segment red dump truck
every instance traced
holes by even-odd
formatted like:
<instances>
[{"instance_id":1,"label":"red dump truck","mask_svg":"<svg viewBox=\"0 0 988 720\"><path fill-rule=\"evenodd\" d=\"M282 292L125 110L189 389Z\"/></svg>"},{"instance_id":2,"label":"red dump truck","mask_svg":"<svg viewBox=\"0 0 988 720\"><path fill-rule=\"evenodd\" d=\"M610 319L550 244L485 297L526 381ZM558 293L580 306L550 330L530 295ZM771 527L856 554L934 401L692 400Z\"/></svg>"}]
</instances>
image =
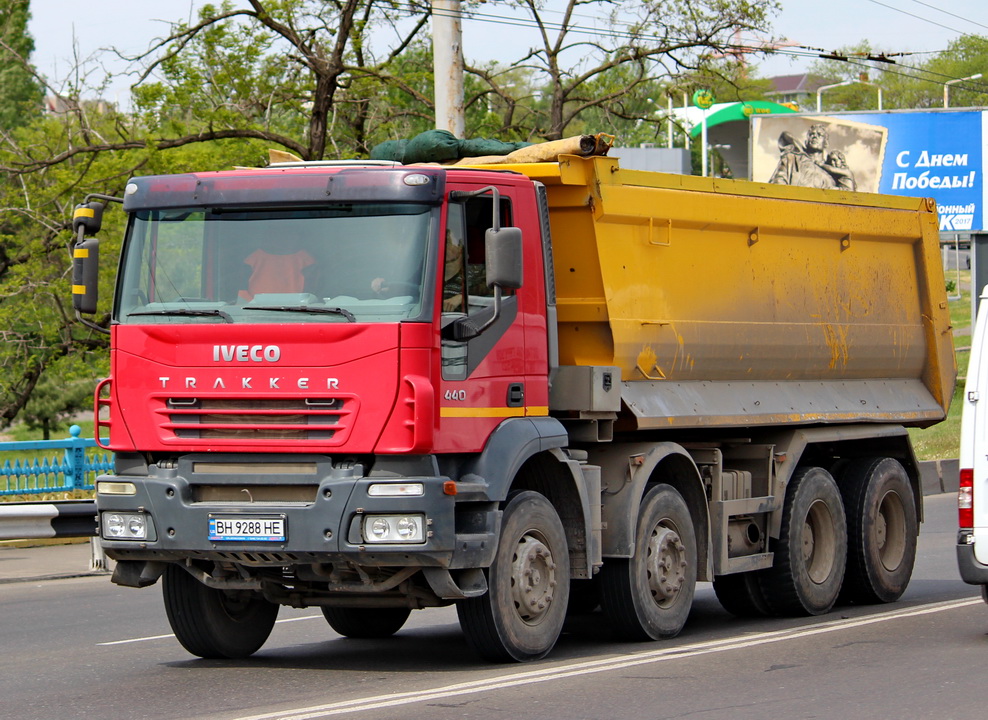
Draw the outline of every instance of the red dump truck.
<instances>
[{"instance_id":1,"label":"red dump truck","mask_svg":"<svg viewBox=\"0 0 988 720\"><path fill-rule=\"evenodd\" d=\"M944 419L956 377L933 201L677 176L622 169L614 158L572 156L550 162L482 167L403 166L390 163L319 163L132 178L121 201L128 216L111 315L111 374L97 389L97 436L108 436L116 471L97 480L100 537L118 584L143 588L161 579L168 618L181 644L199 657L246 657L264 644L280 606L319 606L333 629L349 637L385 637L399 631L413 609L455 604L464 633L482 657L497 661L538 659L550 652L569 612L598 608L619 639L674 637L685 626L697 581L711 581L723 606L737 615L827 613L836 602L890 602L899 597L910 580L922 507L919 474L906 430ZM81 315L97 311L97 232L104 202L90 200L76 210L74 298Z\"/></svg>"}]
</instances>

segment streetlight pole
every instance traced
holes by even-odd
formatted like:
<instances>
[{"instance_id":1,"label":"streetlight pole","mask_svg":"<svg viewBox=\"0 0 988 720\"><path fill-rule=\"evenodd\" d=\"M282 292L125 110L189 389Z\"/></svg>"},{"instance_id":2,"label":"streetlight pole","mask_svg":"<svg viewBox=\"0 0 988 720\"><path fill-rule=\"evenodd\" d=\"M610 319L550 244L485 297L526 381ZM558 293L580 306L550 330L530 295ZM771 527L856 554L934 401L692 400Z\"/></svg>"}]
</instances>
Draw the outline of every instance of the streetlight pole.
<instances>
[{"instance_id":1,"label":"streetlight pole","mask_svg":"<svg viewBox=\"0 0 988 720\"><path fill-rule=\"evenodd\" d=\"M878 96L878 109L880 112L883 108L883 95L882 88L876 84L863 80L858 81L861 84L869 85L877 88Z\"/></svg>"},{"instance_id":2,"label":"streetlight pole","mask_svg":"<svg viewBox=\"0 0 988 720\"><path fill-rule=\"evenodd\" d=\"M432 0L433 51L434 55L434 81L436 116L436 128L450 131L456 138L462 138L465 131L463 59L461 23L461 0Z\"/></svg>"},{"instance_id":3,"label":"streetlight pole","mask_svg":"<svg viewBox=\"0 0 988 720\"><path fill-rule=\"evenodd\" d=\"M943 108L949 108L949 98L948 94L950 85L966 81L979 79L982 77L982 73L978 73L968 77L960 78L947 81L944 84L943 99Z\"/></svg>"},{"instance_id":4,"label":"streetlight pole","mask_svg":"<svg viewBox=\"0 0 988 720\"><path fill-rule=\"evenodd\" d=\"M823 91L853 84L863 84L872 86L877 88L878 95L877 99L879 112L883 109L883 92L881 87L874 83L869 82L865 80L855 80L851 79L830 85L821 86L817 91L817 113L822 112L822 95Z\"/></svg>"}]
</instances>

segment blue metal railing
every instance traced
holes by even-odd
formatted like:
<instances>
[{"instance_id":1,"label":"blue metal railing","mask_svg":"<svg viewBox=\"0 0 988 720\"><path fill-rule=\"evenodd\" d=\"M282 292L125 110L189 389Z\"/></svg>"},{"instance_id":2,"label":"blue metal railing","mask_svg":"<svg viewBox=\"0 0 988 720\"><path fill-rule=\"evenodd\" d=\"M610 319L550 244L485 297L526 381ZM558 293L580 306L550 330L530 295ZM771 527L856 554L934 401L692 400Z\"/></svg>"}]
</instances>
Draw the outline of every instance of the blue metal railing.
<instances>
[{"instance_id":1,"label":"blue metal railing","mask_svg":"<svg viewBox=\"0 0 988 720\"><path fill-rule=\"evenodd\" d=\"M94 439L80 438L81 430L76 424L70 428L70 438L59 440L12 442L0 442L0 459L4 460L0 472L0 496L40 494L94 489L95 477L98 472L113 473L112 453L90 450L98 447ZM8 451L42 451L38 456L11 461L2 455ZM61 457L55 454L45 456L44 451L63 450Z\"/></svg>"}]
</instances>

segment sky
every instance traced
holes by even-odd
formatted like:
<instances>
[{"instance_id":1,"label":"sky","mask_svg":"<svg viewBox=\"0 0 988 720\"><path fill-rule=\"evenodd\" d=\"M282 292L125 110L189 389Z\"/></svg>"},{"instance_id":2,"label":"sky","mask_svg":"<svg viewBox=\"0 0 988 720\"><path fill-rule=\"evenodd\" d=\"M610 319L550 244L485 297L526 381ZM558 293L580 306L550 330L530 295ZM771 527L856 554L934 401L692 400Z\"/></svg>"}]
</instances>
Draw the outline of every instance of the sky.
<instances>
[{"instance_id":1,"label":"sky","mask_svg":"<svg viewBox=\"0 0 988 720\"><path fill-rule=\"evenodd\" d=\"M988 35L988 2L982 0L847 0L782 0L782 10L773 22L773 35L803 46L829 51L868 39L874 47L890 53L924 53L899 59L903 64L930 58L929 53L946 49L950 41L964 34ZM151 42L168 31L166 20L189 19L202 0L174 0L155 4L142 0L31 0L32 20L29 28L36 45L34 61L40 72L50 79L63 79L75 64L74 57L88 58L101 48L114 46L123 51L136 54L145 50ZM492 23L477 19L463 22L464 50L469 60L508 60L518 57L537 40L534 29ZM761 77L804 72L812 61L805 50L789 47L769 59L752 59ZM127 94L127 83L123 81L111 87L108 99L123 101ZM481 11L489 16L497 13L497 2L487 4ZM586 15L577 21L589 27L596 20ZM560 0L548 0L548 10L564 5ZM936 3L950 7L946 11L935 8ZM744 35L742 41L751 43L755 38Z\"/></svg>"}]
</instances>

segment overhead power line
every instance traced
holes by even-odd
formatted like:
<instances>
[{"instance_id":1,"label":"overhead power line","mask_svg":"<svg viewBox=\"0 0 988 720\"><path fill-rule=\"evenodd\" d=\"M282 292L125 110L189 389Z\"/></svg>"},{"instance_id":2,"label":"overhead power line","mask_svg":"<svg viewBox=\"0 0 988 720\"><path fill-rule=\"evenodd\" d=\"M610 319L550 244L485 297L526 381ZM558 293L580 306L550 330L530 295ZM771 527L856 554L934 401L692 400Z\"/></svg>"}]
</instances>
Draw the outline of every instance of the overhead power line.
<instances>
[{"instance_id":1,"label":"overhead power line","mask_svg":"<svg viewBox=\"0 0 988 720\"><path fill-rule=\"evenodd\" d=\"M800 45L785 47L769 47L770 43L759 41L722 44L726 51L741 54L750 53L784 55L800 58L816 58L839 61L924 82L942 85L948 80L961 80L950 75L915 67L902 65L892 58L941 53L945 51L879 53L863 55L848 54ZM542 20L541 28L616 39L688 42L683 38L626 31L613 27L604 28ZM528 17L507 17L465 8L457 14L463 19L491 24L540 30L540 22ZM894 7L878 0L868 0L874 3L964 35L964 32ZM963 85L955 83L955 88L988 94L988 86L977 84ZM937 76L940 80L913 74L905 71ZM420 9L409 4L404 6L411 13ZM882 66L868 65L864 60L882 64ZM951 13L947 13L967 22L971 21ZM928 5L920 0L912 0L922 5ZM588 16L578 16L588 19L594 19Z\"/></svg>"},{"instance_id":2,"label":"overhead power line","mask_svg":"<svg viewBox=\"0 0 988 720\"><path fill-rule=\"evenodd\" d=\"M988 25L983 24L965 17L956 14L922 1L923 0L911 0L914 2L942 13L961 20L968 23L988 29Z\"/></svg>"}]
</instances>

